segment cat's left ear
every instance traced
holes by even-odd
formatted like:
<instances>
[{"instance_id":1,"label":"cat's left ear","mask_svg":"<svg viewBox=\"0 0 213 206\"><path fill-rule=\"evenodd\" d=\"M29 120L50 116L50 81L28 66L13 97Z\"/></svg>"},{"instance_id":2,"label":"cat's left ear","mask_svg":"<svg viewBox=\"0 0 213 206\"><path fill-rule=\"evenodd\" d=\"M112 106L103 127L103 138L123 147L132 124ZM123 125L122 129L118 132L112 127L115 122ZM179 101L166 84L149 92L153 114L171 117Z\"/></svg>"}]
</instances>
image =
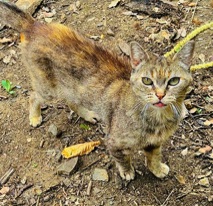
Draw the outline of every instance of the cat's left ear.
<instances>
[{"instance_id":1,"label":"cat's left ear","mask_svg":"<svg viewBox=\"0 0 213 206\"><path fill-rule=\"evenodd\" d=\"M185 46L179 51L176 58L177 58L181 61L180 62L181 65L184 69L189 70L192 62L192 59L194 51L195 41L193 40L188 42L187 42Z\"/></svg>"},{"instance_id":2,"label":"cat's left ear","mask_svg":"<svg viewBox=\"0 0 213 206\"><path fill-rule=\"evenodd\" d=\"M134 41L130 43L130 55L131 65L134 70L140 63L144 61L146 62L148 58L148 56L142 48L137 42Z\"/></svg>"}]
</instances>

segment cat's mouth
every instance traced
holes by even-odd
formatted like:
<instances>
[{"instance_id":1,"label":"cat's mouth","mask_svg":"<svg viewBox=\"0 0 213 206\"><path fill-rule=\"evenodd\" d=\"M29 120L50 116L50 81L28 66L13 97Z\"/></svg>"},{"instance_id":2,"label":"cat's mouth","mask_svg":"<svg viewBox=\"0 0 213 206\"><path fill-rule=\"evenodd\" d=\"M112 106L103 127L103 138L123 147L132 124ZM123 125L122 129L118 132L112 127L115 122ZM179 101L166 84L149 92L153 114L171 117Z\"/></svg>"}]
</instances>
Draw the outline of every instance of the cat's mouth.
<instances>
[{"instance_id":1,"label":"cat's mouth","mask_svg":"<svg viewBox=\"0 0 213 206\"><path fill-rule=\"evenodd\" d=\"M153 105L157 107L160 107L161 108L166 106L166 104L165 104L160 101L154 104Z\"/></svg>"}]
</instances>

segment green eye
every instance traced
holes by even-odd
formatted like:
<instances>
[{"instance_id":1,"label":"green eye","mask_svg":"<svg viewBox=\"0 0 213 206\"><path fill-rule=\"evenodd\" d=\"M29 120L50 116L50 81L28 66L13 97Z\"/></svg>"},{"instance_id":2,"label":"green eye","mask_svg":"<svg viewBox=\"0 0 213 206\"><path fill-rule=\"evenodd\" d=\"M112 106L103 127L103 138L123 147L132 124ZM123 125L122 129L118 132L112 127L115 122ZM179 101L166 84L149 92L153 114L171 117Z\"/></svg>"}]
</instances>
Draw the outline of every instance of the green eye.
<instances>
[{"instance_id":1,"label":"green eye","mask_svg":"<svg viewBox=\"0 0 213 206\"><path fill-rule=\"evenodd\" d=\"M172 86L176 86L180 81L180 78L178 77L174 77L170 79L168 83L168 85Z\"/></svg>"},{"instance_id":2,"label":"green eye","mask_svg":"<svg viewBox=\"0 0 213 206\"><path fill-rule=\"evenodd\" d=\"M148 85L152 85L153 83L153 82L150 78L146 77L142 77L142 80L143 84Z\"/></svg>"}]
</instances>

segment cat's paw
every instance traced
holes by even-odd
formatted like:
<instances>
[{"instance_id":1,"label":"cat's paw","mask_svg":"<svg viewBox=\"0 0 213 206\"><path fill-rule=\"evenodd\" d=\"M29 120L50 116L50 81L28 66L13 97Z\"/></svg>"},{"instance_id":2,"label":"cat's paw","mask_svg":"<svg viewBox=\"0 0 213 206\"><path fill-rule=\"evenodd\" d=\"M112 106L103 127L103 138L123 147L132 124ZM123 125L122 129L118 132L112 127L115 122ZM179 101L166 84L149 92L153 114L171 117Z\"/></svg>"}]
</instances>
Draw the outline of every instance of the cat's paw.
<instances>
[{"instance_id":1,"label":"cat's paw","mask_svg":"<svg viewBox=\"0 0 213 206\"><path fill-rule=\"evenodd\" d=\"M30 125L34 127L35 127L39 126L42 122L42 116L36 116L28 118L30 119Z\"/></svg>"},{"instance_id":2,"label":"cat's paw","mask_svg":"<svg viewBox=\"0 0 213 206\"><path fill-rule=\"evenodd\" d=\"M129 181L134 179L135 177L135 171L133 167L132 166L128 169L129 170L125 169L119 165L117 165L120 175L123 180Z\"/></svg>"},{"instance_id":3,"label":"cat's paw","mask_svg":"<svg viewBox=\"0 0 213 206\"><path fill-rule=\"evenodd\" d=\"M170 169L166 164L162 163L160 163L160 167L157 169L150 169L150 170L155 176L159 178L163 178L168 175Z\"/></svg>"},{"instance_id":4,"label":"cat's paw","mask_svg":"<svg viewBox=\"0 0 213 206\"><path fill-rule=\"evenodd\" d=\"M93 124L97 123L100 119L100 117L93 111L87 111L83 118L87 121Z\"/></svg>"}]
</instances>

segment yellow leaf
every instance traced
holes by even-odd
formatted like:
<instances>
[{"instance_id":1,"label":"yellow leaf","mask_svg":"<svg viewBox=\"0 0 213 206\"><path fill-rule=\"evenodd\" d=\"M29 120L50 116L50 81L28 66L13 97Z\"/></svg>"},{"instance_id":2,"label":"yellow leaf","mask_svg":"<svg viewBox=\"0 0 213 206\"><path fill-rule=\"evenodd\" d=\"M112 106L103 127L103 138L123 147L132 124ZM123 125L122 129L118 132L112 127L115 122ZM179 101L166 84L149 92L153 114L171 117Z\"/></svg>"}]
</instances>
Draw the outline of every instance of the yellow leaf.
<instances>
[{"instance_id":1,"label":"yellow leaf","mask_svg":"<svg viewBox=\"0 0 213 206\"><path fill-rule=\"evenodd\" d=\"M211 120L206 120L204 123L205 126L208 126L213 125L213 119L209 119Z\"/></svg>"},{"instance_id":2,"label":"yellow leaf","mask_svg":"<svg viewBox=\"0 0 213 206\"><path fill-rule=\"evenodd\" d=\"M79 156L90 153L96 146L100 145L100 141L96 141L94 142L89 142L81 144L73 145L69 147L65 148L64 149L62 152L63 157L67 158L76 157L74 156Z\"/></svg>"},{"instance_id":3,"label":"yellow leaf","mask_svg":"<svg viewBox=\"0 0 213 206\"><path fill-rule=\"evenodd\" d=\"M186 184L186 180L184 176L180 175L176 175L178 176L175 176L177 180L180 184Z\"/></svg>"}]
</instances>

